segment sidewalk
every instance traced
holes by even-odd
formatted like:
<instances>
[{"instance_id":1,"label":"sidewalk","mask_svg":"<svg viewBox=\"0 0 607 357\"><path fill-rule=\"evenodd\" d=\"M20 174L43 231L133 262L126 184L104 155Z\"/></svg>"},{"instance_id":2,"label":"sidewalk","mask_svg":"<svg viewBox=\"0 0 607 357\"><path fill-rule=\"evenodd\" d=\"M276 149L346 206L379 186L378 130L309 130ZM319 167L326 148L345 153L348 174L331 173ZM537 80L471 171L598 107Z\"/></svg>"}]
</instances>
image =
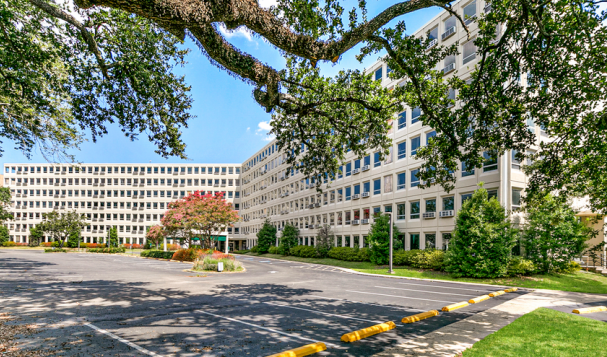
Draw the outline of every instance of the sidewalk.
<instances>
[{"instance_id":1,"label":"sidewalk","mask_svg":"<svg viewBox=\"0 0 607 357\"><path fill-rule=\"evenodd\" d=\"M420 357L425 356L454 357L480 340L492 333L511 323L519 317L540 307L555 308L562 311L567 310L571 312L574 308L583 307L587 304L599 302L603 304L607 301L607 295L578 293L539 289L508 301L503 304L434 331L419 338L397 346L381 353L374 355L374 357L408 357L413 356Z\"/></svg>"}]
</instances>

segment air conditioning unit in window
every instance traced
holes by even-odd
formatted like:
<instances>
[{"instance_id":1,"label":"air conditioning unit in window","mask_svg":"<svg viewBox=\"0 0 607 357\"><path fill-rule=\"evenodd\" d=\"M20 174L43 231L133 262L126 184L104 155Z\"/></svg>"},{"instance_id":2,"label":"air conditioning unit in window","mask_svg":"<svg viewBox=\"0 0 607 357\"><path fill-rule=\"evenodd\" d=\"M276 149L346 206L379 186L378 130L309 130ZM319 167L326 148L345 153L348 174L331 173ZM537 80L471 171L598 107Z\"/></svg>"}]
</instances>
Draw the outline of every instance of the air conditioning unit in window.
<instances>
[{"instance_id":1,"label":"air conditioning unit in window","mask_svg":"<svg viewBox=\"0 0 607 357\"><path fill-rule=\"evenodd\" d=\"M463 22L467 25L468 25L473 22L476 18L476 13L475 15L467 17L465 21Z\"/></svg>"},{"instance_id":2,"label":"air conditioning unit in window","mask_svg":"<svg viewBox=\"0 0 607 357\"><path fill-rule=\"evenodd\" d=\"M310 209L314 208L314 204L309 204L308 207Z\"/></svg>"},{"instance_id":3,"label":"air conditioning unit in window","mask_svg":"<svg viewBox=\"0 0 607 357\"><path fill-rule=\"evenodd\" d=\"M454 210L444 210L439 213L439 217L453 217L454 215Z\"/></svg>"},{"instance_id":4,"label":"air conditioning unit in window","mask_svg":"<svg viewBox=\"0 0 607 357\"><path fill-rule=\"evenodd\" d=\"M370 192L363 192L362 194L362 198L365 198L370 197Z\"/></svg>"},{"instance_id":5,"label":"air conditioning unit in window","mask_svg":"<svg viewBox=\"0 0 607 357\"><path fill-rule=\"evenodd\" d=\"M314 206L318 208L319 206L320 208L321 204L317 202L317 203L314 204Z\"/></svg>"},{"instance_id":6,"label":"air conditioning unit in window","mask_svg":"<svg viewBox=\"0 0 607 357\"><path fill-rule=\"evenodd\" d=\"M352 194L352 199L355 200L360 198L360 194L354 194L353 196Z\"/></svg>"},{"instance_id":7,"label":"air conditioning unit in window","mask_svg":"<svg viewBox=\"0 0 607 357\"><path fill-rule=\"evenodd\" d=\"M281 181L284 181L285 179L284 175L283 177L282 175L280 178Z\"/></svg>"},{"instance_id":8,"label":"air conditioning unit in window","mask_svg":"<svg viewBox=\"0 0 607 357\"><path fill-rule=\"evenodd\" d=\"M370 170L371 166L370 165L366 165L362 167L362 171L366 171Z\"/></svg>"},{"instance_id":9,"label":"air conditioning unit in window","mask_svg":"<svg viewBox=\"0 0 607 357\"><path fill-rule=\"evenodd\" d=\"M362 219L361 222L361 224L369 224L369 219Z\"/></svg>"},{"instance_id":10,"label":"air conditioning unit in window","mask_svg":"<svg viewBox=\"0 0 607 357\"><path fill-rule=\"evenodd\" d=\"M287 196L289 196L289 192L288 191L284 193L285 198Z\"/></svg>"},{"instance_id":11,"label":"air conditioning unit in window","mask_svg":"<svg viewBox=\"0 0 607 357\"><path fill-rule=\"evenodd\" d=\"M360 224L360 220L352 220L351 223L353 225L358 225Z\"/></svg>"},{"instance_id":12,"label":"air conditioning unit in window","mask_svg":"<svg viewBox=\"0 0 607 357\"><path fill-rule=\"evenodd\" d=\"M455 70L455 63L451 63L443 68L443 74L446 74L451 72Z\"/></svg>"},{"instance_id":13,"label":"air conditioning unit in window","mask_svg":"<svg viewBox=\"0 0 607 357\"><path fill-rule=\"evenodd\" d=\"M435 212L426 212L421 216L425 219L428 219L435 218Z\"/></svg>"},{"instance_id":14,"label":"air conditioning unit in window","mask_svg":"<svg viewBox=\"0 0 607 357\"><path fill-rule=\"evenodd\" d=\"M437 45L438 43L438 39L432 39L426 47L426 50L428 50Z\"/></svg>"},{"instance_id":15,"label":"air conditioning unit in window","mask_svg":"<svg viewBox=\"0 0 607 357\"><path fill-rule=\"evenodd\" d=\"M360 173L360 169L358 168L354 169L352 171L353 176L355 174L356 174Z\"/></svg>"},{"instance_id":16,"label":"air conditioning unit in window","mask_svg":"<svg viewBox=\"0 0 607 357\"><path fill-rule=\"evenodd\" d=\"M441 39L444 40L450 37L455 34L456 30L456 28L457 27L453 26L449 28L441 35Z\"/></svg>"}]
</instances>

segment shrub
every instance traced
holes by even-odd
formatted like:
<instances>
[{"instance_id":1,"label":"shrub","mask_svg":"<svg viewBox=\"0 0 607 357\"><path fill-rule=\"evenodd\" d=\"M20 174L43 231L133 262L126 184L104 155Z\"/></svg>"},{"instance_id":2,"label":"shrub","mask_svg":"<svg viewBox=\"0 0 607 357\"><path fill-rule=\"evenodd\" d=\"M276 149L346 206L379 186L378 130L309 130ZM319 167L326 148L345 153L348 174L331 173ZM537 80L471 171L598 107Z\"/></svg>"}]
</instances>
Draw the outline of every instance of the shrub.
<instances>
[{"instance_id":1,"label":"shrub","mask_svg":"<svg viewBox=\"0 0 607 357\"><path fill-rule=\"evenodd\" d=\"M572 273L581 269L581 265L578 263L574 261L570 261L568 265L565 267L555 271L555 272L560 273Z\"/></svg>"},{"instance_id":2,"label":"shrub","mask_svg":"<svg viewBox=\"0 0 607 357\"><path fill-rule=\"evenodd\" d=\"M67 250L65 249L61 249L57 248L55 249L49 248L44 250L45 253L59 253L59 252L63 253L67 253Z\"/></svg>"},{"instance_id":3,"label":"shrub","mask_svg":"<svg viewBox=\"0 0 607 357\"><path fill-rule=\"evenodd\" d=\"M456 224L446 257L445 270L457 277L464 276L480 278L493 278L506 276L510 257L515 241L515 232L507 218L505 209L500 205L496 198L488 199L487 190L483 188L481 183L480 188L476 190L472 196L463 203L461 210L457 213Z\"/></svg>"},{"instance_id":4,"label":"shrub","mask_svg":"<svg viewBox=\"0 0 607 357\"><path fill-rule=\"evenodd\" d=\"M276 245L276 238L277 228L271 225L269 220L265 220L264 224L260 230L257 234L258 241L258 245L257 249L259 254L263 254L268 253L270 247Z\"/></svg>"},{"instance_id":5,"label":"shrub","mask_svg":"<svg viewBox=\"0 0 607 357\"><path fill-rule=\"evenodd\" d=\"M270 246L272 247L269 247L268 252L271 254L279 254L279 247L274 246Z\"/></svg>"},{"instance_id":6,"label":"shrub","mask_svg":"<svg viewBox=\"0 0 607 357\"><path fill-rule=\"evenodd\" d=\"M393 263L394 265L403 266L411 266L413 260L416 255L420 254L421 250L398 250L393 253Z\"/></svg>"},{"instance_id":7,"label":"shrub","mask_svg":"<svg viewBox=\"0 0 607 357\"><path fill-rule=\"evenodd\" d=\"M290 249L290 254L294 256L306 258L315 258L317 257L317 253L316 249L312 246L300 245L294 247Z\"/></svg>"},{"instance_id":8,"label":"shrub","mask_svg":"<svg viewBox=\"0 0 607 357\"><path fill-rule=\"evenodd\" d=\"M94 253L103 253L112 254L121 253L125 253L125 248L121 247L119 248L93 248L87 249L87 252Z\"/></svg>"},{"instance_id":9,"label":"shrub","mask_svg":"<svg viewBox=\"0 0 607 357\"><path fill-rule=\"evenodd\" d=\"M526 257L535 263L538 272L547 273L565 271L569 270L569 262L586 248L586 240L590 239L595 232L589 227L578 221L574 211L564 202L560 202L549 194L536 205L529 207L525 226L522 236L522 244L525 250Z\"/></svg>"},{"instance_id":10,"label":"shrub","mask_svg":"<svg viewBox=\"0 0 607 357\"><path fill-rule=\"evenodd\" d=\"M425 269L442 270L444 266L444 258L445 254L444 251L435 249L428 249L424 250L418 250L410 256L410 265L416 268Z\"/></svg>"},{"instance_id":11,"label":"shrub","mask_svg":"<svg viewBox=\"0 0 607 357\"><path fill-rule=\"evenodd\" d=\"M217 267L219 262L223 262L223 271L238 271L242 270L242 265L240 262L233 259L226 258L218 259L211 256L212 255L207 255L201 260L197 261L197 262L192 270L196 270L217 271Z\"/></svg>"},{"instance_id":12,"label":"shrub","mask_svg":"<svg viewBox=\"0 0 607 357\"><path fill-rule=\"evenodd\" d=\"M41 246L46 247L51 247L53 243L54 242L43 242L42 241Z\"/></svg>"},{"instance_id":13,"label":"shrub","mask_svg":"<svg viewBox=\"0 0 607 357\"><path fill-rule=\"evenodd\" d=\"M287 255L290 253L290 249L298 245L299 236L299 232L298 228L290 224L286 224L283 230L279 246L279 254Z\"/></svg>"},{"instance_id":14,"label":"shrub","mask_svg":"<svg viewBox=\"0 0 607 357\"><path fill-rule=\"evenodd\" d=\"M143 249L143 245L137 244L124 244L123 247L127 249ZM179 246L177 245L167 245L167 249L173 251L175 251L179 249ZM172 248L172 246L177 246L177 248ZM81 245L82 247L82 244Z\"/></svg>"},{"instance_id":15,"label":"shrub","mask_svg":"<svg viewBox=\"0 0 607 357\"><path fill-rule=\"evenodd\" d=\"M341 247L334 247L328 252L328 257L335 259L346 261L370 261L370 250L367 248L363 248L357 249L359 248Z\"/></svg>"},{"instance_id":16,"label":"shrub","mask_svg":"<svg viewBox=\"0 0 607 357\"><path fill-rule=\"evenodd\" d=\"M144 250L146 251L142 251L140 256L143 257L157 258L164 259L168 259L168 260L172 259L175 252L173 251L169 251L165 252L161 250Z\"/></svg>"},{"instance_id":17,"label":"shrub","mask_svg":"<svg viewBox=\"0 0 607 357\"><path fill-rule=\"evenodd\" d=\"M191 247L193 248L181 249L180 249L175 252L174 253L172 258L173 260L186 261L192 262L199 258L202 255L210 253L210 249L204 250L199 248L195 248Z\"/></svg>"},{"instance_id":18,"label":"shrub","mask_svg":"<svg viewBox=\"0 0 607 357\"><path fill-rule=\"evenodd\" d=\"M256 245L254 246L250 249L251 254L252 253L258 253L258 246Z\"/></svg>"},{"instance_id":19,"label":"shrub","mask_svg":"<svg viewBox=\"0 0 607 357\"><path fill-rule=\"evenodd\" d=\"M524 259L520 257L513 257L510 261L508 268L508 276L524 275L528 275L532 273L536 270L534 263L530 260Z\"/></svg>"},{"instance_id":20,"label":"shrub","mask_svg":"<svg viewBox=\"0 0 607 357\"><path fill-rule=\"evenodd\" d=\"M9 233L9 229L5 226L4 225L0 225L0 244L4 244L4 243L9 241L10 237Z\"/></svg>"},{"instance_id":21,"label":"shrub","mask_svg":"<svg viewBox=\"0 0 607 357\"><path fill-rule=\"evenodd\" d=\"M239 250L233 252L236 254L244 254L250 252L250 250L246 249L242 249L244 250Z\"/></svg>"},{"instance_id":22,"label":"shrub","mask_svg":"<svg viewBox=\"0 0 607 357\"><path fill-rule=\"evenodd\" d=\"M2 246L5 247L12 247L17 246L17 243L12 241L6 241L2 243Z\"/></svg>"},{"instance_id":23,"label":"shrub","mask_svg":"<svg viewBox=\"0 0 607 357\"><path fill-rule=\"evenodd\" d=\"M389 240L389 215L381 214L383 215L375 215L374 222L371 226L368 238L370 249L370 261L379 265L389 263L389 249L390 245ZM399 231L395 225L393 225L393 243L398 242Z\"/></svg>"},{"instance_id":24,"label":"shrub","mask_svg":"<svg viewBox=\"0 0 607 357\"><path fill-rule=\"evenodd\" d=\"M330 225L324 224L320 229L316 238L316 244L315 248L317 252L318 257L325 258L327 257L329 252L333 246L335 241L335 237L332 231Z\"/></svg>"}]
</instances>

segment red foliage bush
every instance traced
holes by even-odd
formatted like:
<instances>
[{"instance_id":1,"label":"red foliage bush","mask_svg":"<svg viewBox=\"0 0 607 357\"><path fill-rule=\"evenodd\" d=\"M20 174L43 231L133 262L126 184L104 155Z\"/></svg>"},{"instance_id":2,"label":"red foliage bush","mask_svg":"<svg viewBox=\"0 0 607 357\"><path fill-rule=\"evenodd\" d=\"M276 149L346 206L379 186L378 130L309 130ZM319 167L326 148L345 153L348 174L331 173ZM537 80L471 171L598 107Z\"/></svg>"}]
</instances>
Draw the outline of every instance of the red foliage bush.
<instances>
[{"instance_id":1,"label":"red foliage bush","mask_svg":"<svg viewBox=\"0 0 607 357\"><path fill-rule=\"evenodd\" d=\"M186 249L180 249L176 251L173 255L172 259L175 260L184 261L188 261L192 262L196 260L200 256L205 254L205 251L197 248L190 248Z\"/></svg>"},{"instance_id":2,"label":"red foliage bush","mask_svg":"<svg viewBox=\"0 0 607 357\"><path fill-rule=\"evenodd\" d=\"M143 249L143 245L139 244L124 244L123 247L127 249Z\"/></svg>"},{"instance_id":3,"label":"red foliage bush","mask_svg":"<svg viewBox=\"0 0 607 357\"><path fill-rule=\"evenodd\" d=\"M46 247L51 247L53 242L43 242L42 241L41 246Z\"/></svg>"}]
</instances>

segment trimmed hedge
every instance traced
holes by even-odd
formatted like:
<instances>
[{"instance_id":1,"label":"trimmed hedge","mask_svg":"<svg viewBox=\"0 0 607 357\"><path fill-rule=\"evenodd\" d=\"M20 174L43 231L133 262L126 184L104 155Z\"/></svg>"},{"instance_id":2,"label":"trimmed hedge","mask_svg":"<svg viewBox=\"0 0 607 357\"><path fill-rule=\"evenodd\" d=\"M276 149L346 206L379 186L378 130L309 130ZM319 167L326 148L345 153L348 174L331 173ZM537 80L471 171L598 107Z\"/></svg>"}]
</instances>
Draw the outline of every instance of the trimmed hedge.
<instances>
[{"instance_id":1,"label":"trimmed hedge","mask_svg":"<svg viewBox=\"0 0 607 357\"><path fill-rule=\"evenodd\" d=\"M242 250L237 250L232 253L236 254L244 254L250 252L250 250L246 249Z\"/></svg>"},{"instance_id":2,"label":"trimmed hedge","mask_svg":"<svg viewBox=\"0 0 607 357\"><path fill-rule=\"evenodd\" d=\"M358 248L342 247L334 247L328 252L328 257L335 259L347 261L356 261L363 262L370 261L370 254L369 248L362 248L356 249Z\"/></svg>"},{"instance_id":3,"label":"trimmed hedge","mask_svg":"<svg viewBox=\"0 0 607 357\"><path fill-rule=\"evenodd\" d=\"M50 249L45 249L44 252L47 253L56 253L60 252L63 253L67 253L67 250L65 249L57 249L59 248L55 249L49 248Z\"/></svg>"},{"instance_id":4,"label":"trimmed hedge","mask_svg":"<svg viewBox=\"0 0 607 357\"><path fill-rule=\"evenodd\" d=\"M269 251L267 251L271 254L279 254L279 247L275 246L271 246L270 248L269 246Z\"/></svg>"},{"instance_id":5,"label":"trimmed hedge","mask_svg":"<svg viewBox=\"0 0 607 357\"><path fill-rule=\"evenodd\" d=\"M416 268L424 269L443 270L445 253L444 251L435 249L427 249L425 250L407 250L409 251L401 250L395 251L393 258L394 265L405 266L410 266Z\"/></svg>"},{"instance_id":6,"label":"trimmed hedge","mask_svg":"<svg viewBox=\"0 0 607 357\"><path fill-rule=\"evenodd\" d=\"M302 245L298 245L290 249L290 254L294 256L305 258L314 258L318 257L315 247L311 246Z\"/></svg>"},{"instance_id":7,"label":"trimmed hedge","mask_svg":"<svg viewBox=\"0 0 607 357\"><path fill-rule=\"evenodd\" d=\"M143 257L157 258L171 260L175 252L173 251L166 251L168 252L157 250L146 250L141 252L140 256Z\"/></svg>"},{"instance_id":8,"label":"trimmed hedge","mask_svg":"<svg viewBox=\"0 0 607 357\"><path fill-rule=\"evenodd\" d=\"M254 246L250 249L251 254L252 253L257 253L258 251L258 246L256 245Z\"/></svg>"},{"instance_id":9,"label":"trimmed hedge","mask_svg":"<svg viewBox=\"0 0 607 357\"><path fill-rule=\"evenodd\" d=\"M87 252L94 253L105 253L112 254L121 253L125 253L125 248L121 247L122 248L91 248L87 249Z\"/></svg>"}]
</instances>

